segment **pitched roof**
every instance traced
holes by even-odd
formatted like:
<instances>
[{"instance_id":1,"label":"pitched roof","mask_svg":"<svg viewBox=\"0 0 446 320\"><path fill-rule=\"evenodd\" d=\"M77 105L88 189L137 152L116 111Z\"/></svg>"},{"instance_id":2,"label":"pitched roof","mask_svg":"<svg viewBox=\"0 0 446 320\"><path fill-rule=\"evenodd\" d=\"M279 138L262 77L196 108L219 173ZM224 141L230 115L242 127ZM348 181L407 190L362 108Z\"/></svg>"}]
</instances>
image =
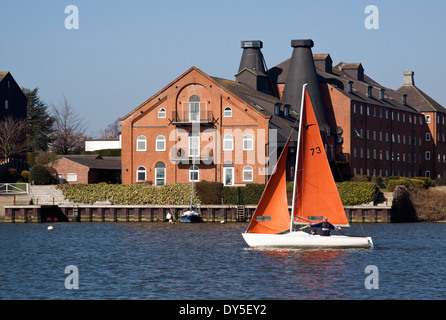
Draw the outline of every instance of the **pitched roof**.
<instances>
[{"instance_id":1,"label":"pitched roof","mask_svg":"<svg viewBox=\"0 0 446 320\"><path fill-rule=\"evenodd\" d=\"M117 170L121 170L121 157L103 157L99 155L61 155L56 158L56 161L60 159L64 158L82 165L92 169Z\"/></svg>"},{"instance_id":2,"label":"pitched roof","mask_svg":"<svg viewBox=\"0 0 446 320\"><path fill-rule=\"evenodd\" d=\"M446 113L446 109L433 99L420 89L414 85L404 85L396 90L402 94L406 94L408 103L416 109L421 112L442 112Z\"/></svg>"},{"instance_id":3,"label":"pitched roof","mask_svg":"<svg viewBox=\"0 0 446 320\"><path fill-rule=\"evenodd\" d=\"M332 67L331 72L326 72L320 69L316 68L319 79L319 81L327 83L351 99L359 102L368 103L376 105L380 105L409 112L417 112L418 109L412 100L407 98L406 105L403 105L403 92L399 90L394 90L383 86L365 74L362 81L354 79L351 75L344 71L345 69L362 67L361 63L347 63L343 62L337 65L343 68ZM267 73L271 78L274 83L284 84L286 80L291 59L286 60L274 67L268 70ZM326 58L328 55L313 54L313 58ZM372 93L371 97L367 97L367 90L370 85L372 88ZM380 90L385 89L384 96L384 100L380 100ZM352 81L352 92L348 93L348 82Z\"/></svg>"},{"instance_id":4,"label":"pitched roof","mask_svg":"<svg viewBox=\"0 0 446 320\"><path fill-rule=\"evenodd\" d=\"M296 123L296 117L297 113L291 112L289 116L285 117L275 114L275 105L283 103L279 99L272 95L258 91L242 83L235 81L214 77L212 77L219 85L233 94L250 106L264 115L270 118L269 129L276 129L278 133L278 143L286 142L286 141L292 129L291 129ZM297 135L294 130L293 134Z\"/></svg>"},{"instance_id":5,"label":"pitched roof","mask_svg":"<svg viewBox=\"0 0 446 320\"><path fill-rule=\"evenodd\" d=\"M9 72L7 71L0 71L0 82L4 79Z\"/></svg>"}]
</instances>

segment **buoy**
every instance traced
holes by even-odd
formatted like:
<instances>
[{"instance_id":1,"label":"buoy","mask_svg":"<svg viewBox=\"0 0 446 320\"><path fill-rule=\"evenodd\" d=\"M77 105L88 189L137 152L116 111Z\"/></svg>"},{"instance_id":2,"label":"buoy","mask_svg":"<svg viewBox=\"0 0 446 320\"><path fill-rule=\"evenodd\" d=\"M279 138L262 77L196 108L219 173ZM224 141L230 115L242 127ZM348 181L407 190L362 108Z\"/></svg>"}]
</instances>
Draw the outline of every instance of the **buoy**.
<instances>
[{"instance_id":1,"label":"buoy","mask_svg":"<svg viewBox=\"0 0 446 320\"><path fill-rule=\"evenodd\" d=\"M48 229L49 230L53 230L54 229L53 226L48 226L47 230Z\"/></svg>"},{"instance_id":2,"label":"buoy","mask_svg":"<svg viewBox=\"0 0 446 320\"><path fill-rule=\"evenodd\" d=\"M51 222L52 220L49 216L46 220L46 222Z\"/></svg>"},{"instance_id":3,"label":"buoy","mask_svg":"<svg viewBox=\"0 0 446 320\"><path fill-rule=\"evenodd\" d=\"M223 220L221 220L220 223L223 224L226 222Z\"/></svg>"}]
</instances>

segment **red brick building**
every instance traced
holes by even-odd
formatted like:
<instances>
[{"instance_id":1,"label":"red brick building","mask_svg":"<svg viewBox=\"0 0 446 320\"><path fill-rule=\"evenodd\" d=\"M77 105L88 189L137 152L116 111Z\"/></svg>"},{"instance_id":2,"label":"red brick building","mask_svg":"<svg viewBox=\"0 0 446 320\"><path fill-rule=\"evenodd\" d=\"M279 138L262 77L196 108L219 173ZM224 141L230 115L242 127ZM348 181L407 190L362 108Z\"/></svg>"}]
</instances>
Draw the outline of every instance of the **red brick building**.
<instances>
[{"instance_id":1,"label":"red brick building","mask_svg":"<svg viewBox=\"0 0 446 320\"><path fill-rule=\"evenodd\" d=\"M445 122L446 110L414 85L413 72L405 72L403 86L397 90L386 88L366 75L360 63L339 63L335 67L329 54L314 54L310 51L314 43L310 40L292 40L293 51L291 58L270 69L266 69L261 49L264 44L260 41L242 41L243 54L235 81L210 76L194 66L121 119L122 143L122 183L150 182L156 185L180 183L188 183L193 180L219 181L227 185L243 185L249 183L265 183L276 158L297 121L303 84L307 83L326 149L334 173L351 174L446 177L446 133ZM289 160L288 178L292 178L294 161L292 155Z\"/></svg>"},{"instance_id":2,"label":"red brick building","mask_svg":"<svg viewBox=\"0 0 446 320\"><path fill-rule=\"evenodd\" d=\"M80 184L85 184L102 182L111 183L121 183L121 161L120 157L103 157L99 155L64 155L58 157L50 166L56 171L59 183Z\"/></svg>"}]
</instances>

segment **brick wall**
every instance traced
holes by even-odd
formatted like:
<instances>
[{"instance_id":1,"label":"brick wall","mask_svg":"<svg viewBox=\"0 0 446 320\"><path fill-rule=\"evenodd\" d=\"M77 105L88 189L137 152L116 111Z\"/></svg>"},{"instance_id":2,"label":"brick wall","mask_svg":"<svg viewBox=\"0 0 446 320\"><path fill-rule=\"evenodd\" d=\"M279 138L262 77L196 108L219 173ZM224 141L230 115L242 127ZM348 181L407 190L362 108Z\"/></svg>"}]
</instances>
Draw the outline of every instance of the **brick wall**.
<instances>
[{"instance_id":1,"label":"brick wall","mask_svg":"<svg viewBox=\"0 0 446 320\"><path fill-rule=\"evenodd\" d=\"M210 155L213 159L212 164L205 161L196 164L199 169L199 180L216 181L223 182L223 163L232 162L234 169L234 184L244 184L252 181L243 181L243 168L249 164L253 170L253 183L265 183L265 157L268 140L268 118L225 90L209 77L196 68L191 69L133 111L121 120L122 146L123 184L136 183L138 167L144 167L146 171L146 180L155 183L155 167L157 163L163 163L166 170L166 184L183 183L189 183L189 170L192 165L191 161L179 164L172 160L177 156L178 149L183 150L183 155L187 156L189 152L189 136L192 130L199 132L200 152L203 156ZM181 123L171 123L175 111L182 119L188 117L189 103L192 96L200 97L200 110L203 118L212 113L213 123L203 123L199 126ZM233 151L222 151L224 136L229 134L233 135ZM245 134L253 135L254 150L243 150L243 138ZM137 151L136 144L138 136L144 136L146 140L146 151ZM162 135L165 139L165 151L156 151L156 139ZM227 106L232 109L232 117L224 117L224 110ZM165 111L165 118L160 118L158 113L162 107Z\"/></svg>"}]
</instances>

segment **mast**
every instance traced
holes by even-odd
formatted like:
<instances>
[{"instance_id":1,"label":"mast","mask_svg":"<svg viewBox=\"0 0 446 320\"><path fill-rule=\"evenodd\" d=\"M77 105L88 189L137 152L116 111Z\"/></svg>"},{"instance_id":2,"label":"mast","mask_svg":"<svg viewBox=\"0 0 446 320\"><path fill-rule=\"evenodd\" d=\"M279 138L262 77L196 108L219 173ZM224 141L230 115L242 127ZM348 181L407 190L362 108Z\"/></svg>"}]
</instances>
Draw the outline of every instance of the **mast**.
<instances>
[{"instance_id":1,"label":"mast","mask_svg":"<svg viewBox=\"0 0 446 320\"><path fill-rule=\"evenodd\" d=\"M190 210L192 210L193 206L193 194L194 188L195 172L195 158L193 155L192 160L192 180L191 195Z\"/></svg>"},{"instance_id":2,"label":"mast","mask_svg":"<svg viewBox=\"0 0 446 320\"><path fill-rule=\"evenodd\" d=\"M292 209L290 227L290 234L293 230L293 228L295 209L295 202L297 183L297 177L299 161L299 155L301 139L301 132L303 117L303 110L305 94L307 83L305 83L302 90L301 107L300 113L298 137L296 155L296 159L294 177L293 193L292 202Z\"/></svg>"}]
</instances>

